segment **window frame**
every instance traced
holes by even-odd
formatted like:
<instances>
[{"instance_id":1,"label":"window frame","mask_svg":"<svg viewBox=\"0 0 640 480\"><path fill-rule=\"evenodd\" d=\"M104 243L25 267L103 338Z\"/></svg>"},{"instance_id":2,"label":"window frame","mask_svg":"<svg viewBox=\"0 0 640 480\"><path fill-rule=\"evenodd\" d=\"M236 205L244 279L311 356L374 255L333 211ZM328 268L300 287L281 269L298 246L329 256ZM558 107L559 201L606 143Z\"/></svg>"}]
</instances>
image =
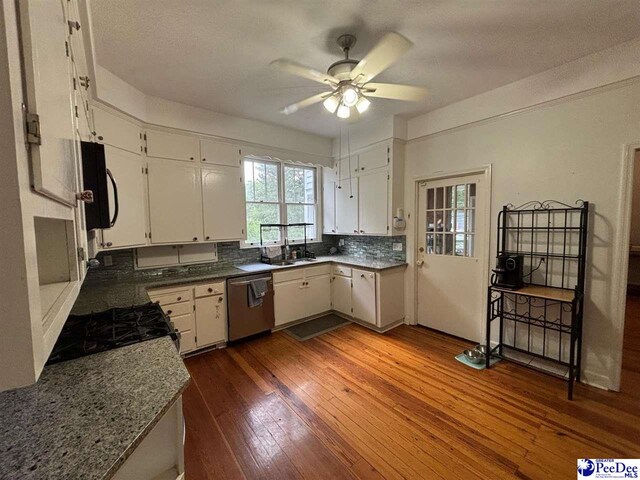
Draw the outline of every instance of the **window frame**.
<instances>
[{"instance_id":1,"label":"window frame","mask_svg":"<svg viewBox=\"0 0 640 480\"><path fill-rule=\"evenodd\" d=\"M261 201L259 202L246 200L246 190L244 195L246 205L253 204L270 204L279 206L280 223L286 223L288 205L296 205L313 206L315 213L315 222L316 234L313 239L307 239L307 243L318 243L322 242L321 194L320 181L321 169L314 165L299 164L291 161L286 161L271 157L254 155L248 155L242 158L241 168L243 188L246 188L244 175L245 161L260 162L274 164L278 166L278 190L279 202L273 202ZM285 196L285 183L284 179L285 169L287 167L297 167L314 171L314 195L315 203L311 204L307 203L287 203ZM240 249L260 248L259 240L255 242L251 242L246 239L240 241ZM284 239L282 238L278 241L270 242L265 245L274 246L280 246L284 245ZM300 245L304 244L304 239L290 241L289 245ZM248 234L247 214L245 213L245 230ZM245 208L245 212L249 210Z\"/></svg>"}]
</instances>

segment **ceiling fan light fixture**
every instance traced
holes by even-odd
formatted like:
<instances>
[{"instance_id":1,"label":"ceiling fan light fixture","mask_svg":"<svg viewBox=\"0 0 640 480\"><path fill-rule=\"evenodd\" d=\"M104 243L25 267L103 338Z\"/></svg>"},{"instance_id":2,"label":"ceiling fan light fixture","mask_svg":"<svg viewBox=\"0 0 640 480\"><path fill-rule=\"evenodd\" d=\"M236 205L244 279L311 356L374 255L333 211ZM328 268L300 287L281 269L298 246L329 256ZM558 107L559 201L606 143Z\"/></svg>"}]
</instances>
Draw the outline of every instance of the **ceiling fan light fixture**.
<instances>
[{"instance_id":1,"label":"ceiling fan light fixture","mask_svg":"<svg viewBox=\"0 0 640 480\"><path fill-rule=\"evenodd\" d=\"M343 90L342 95L343 103L348 107L352 107L357 103L359 98L359 94L355 88L351 87L347 87Z\"/></svg>"},{"instance_id":2,"label":"ceiling fan light fixture","mask_svg":"<svg viewBox=\"0 0 640 480\"><path fill-rule=\"evenodd\" d=\"M335 113L338 108L339 104L340 104L338 95L333 95L324 100L323 105L327 111L331 113Z\"/></svg>"},{"instance_id":3,"label":"ceiling fan light fixture","mask_svg":"<svg viewBox=\"0 0 640 480\"><path fill-rule=\"evenodd\" d=\"M346 105L343 103L338 107L337 111L337 115L339 118L346 119L350 117L350 107Z\"/></svg>"},{"instance_id":4,"label":"ceiling fan light fixture","mask_svg":"<svg viewBox=\"0 0 640 480\"><path fill-rule=\"evenodd\" d=\"M369 107L371 103L366 97L362 96L360 96L360 97L357 103L356 102L356 107L357 111L361 114L365 112Z\"/></svg>"}]
</instances>

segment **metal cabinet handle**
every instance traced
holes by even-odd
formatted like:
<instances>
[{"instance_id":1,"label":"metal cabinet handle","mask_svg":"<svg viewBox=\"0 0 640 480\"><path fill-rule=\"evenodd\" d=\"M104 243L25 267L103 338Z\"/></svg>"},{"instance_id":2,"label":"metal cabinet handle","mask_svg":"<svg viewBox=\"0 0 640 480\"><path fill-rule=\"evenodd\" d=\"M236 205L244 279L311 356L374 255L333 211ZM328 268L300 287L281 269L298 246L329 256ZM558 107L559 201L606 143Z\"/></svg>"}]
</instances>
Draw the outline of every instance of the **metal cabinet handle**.
<instances>
[{"instance_id":1,"label":"metal cabinet handle","mask_svg":"<svg viewBox=\"0 0 640 480\"><path fill-rule=\"evenodd\" d=\"M114 212L113 217L110 222L110 227L114 227L116 223L119 213L119 201L117 184L115 179L111 171L107 167L106 172L112 184L114 195Z\"/></svg>"},{"instance_id":2,"label":"metal cabinet handle","mask_svg":"<svg viewBox=\"0 0 640 480\"><path fill-rule=\"evenodd\" d=\"M335 229L330 230L335 233Z\"/></svg>"},{"instance_id":3,"label":"metal cabinet handle","mask_svg":"<svg viewBox=\"0 0 640 480\"><path fill-rule=\"evenodd\" d=\"M364 230L360 230L360 233L365 233L365 231Z\"/></svg>"},{"instance_id":4,"label":"metal cabinet handle","mask_svg":"<svg viewBox=\"0 0 640 480\"><path fill-rule=\"evenodd\" d=\"M213 292L213 289L212 288L208 288L208 292L211 293Z\"/></svg>"},{"instance_id":5,"label":"metal cabinet handle","mask_svg":"<svg viewBox=\"0 0 640 480\"><path fill-rule=\"evenodd\" d=\"M193 241L197 241L198 239L198 237L193 237Z\"/></svg>"},{"instance_id":6,"label":"metal cabinet handle","mask_svg":"<svg viewBox=\"0 0 640 480\"><path fill-rule=\"evenodd\" d=\"M179 302L182 298L183 297L177 297L177 299Z\"/></svg>"},{"instance_id":7,"label":"metal cabinet handle","mask_svg":"<svg viewBox=\"0 0 640 480\"><path fill-rule=\"evenodd\" d=\"M210 236L206 236L205 239L208 240L210 239Z\"/></svg>"},{"instance_id":8,"label":"metal cabinet handle","mask_svg":"<svg viewBox=\"0 0 640 480\"><path fill-rule=\"evenodd\" d=\"M109 247L113 246L112 245L112 242L106 242L106 244L104 244L104 246Z\"/></svg>"},{"instance_id":9,"label":"metal cabinet handle","mask_svg":"<svg viewBox=\"0 0 640 480\"><path fill-rule=\"evenodd\" d=\"M365 278L365 275L363 274L361 274L361 278Z\"/></svg>"},{"instance_id":10,"label":"metal cabinet handle","mask_svg":"<svg viewBox=\"0 0 640 480\"><path fill-rule=\"evenodd\" d=\"M166 313L169 315L172 314L172 310L168 310Z\"/></svg>"},{"instance_id":11,"label":"metal cabinet handle","mask_svg":"<svg viewBox=\"0 0 640 480\"><path fill-rule=\"evenodd\" d=\"M205 162L206 162L206 158L202 158L202 161Z\"/></svg>"},{"instance_id":12,"label":"metal cabinet handle","mask_svg":"<svg viewBox=\"0 0 640 480\"><path fill-rule=\"evenodd\" d=\"M194 160L194 157L190 157L189 156L190 160Z\"/></svg>"},{"instance_id":13,"label":"metal cabinet handle","mask_svg":"<svg viewBox=\"0 0 640 480\"><path fill-rule=\"evenodd\" d=\"M354 230L354 233L358 233L358 230Z\"/></svg>"},{"instance_id":14,"label":"metal cabinet handle","mask_svg":"<svg viewBox=\"0 0 640 480\"><path fill-rule=\"evenodd\" d=\"M223 299L221 296L218 300L218 302L222 302L223 300Z\"/></svg>"},{"instance_id":15,"label":"metal cabinet handle","mask_svg":"<svg viewBox=\"0 0 640 480\"><path fill-rule=\"evenodd\" d=\"M365 168L366 167L361 167L362 172Z\"/></svg>"},{"instance_id":16,"label":"metal cabinet handle","mask_svg":"<svg viewBox=\"0 0 640 480\"><path fill-rule=\"evenodd\" d=\"M97 136L98 140L102 141L103 139L104 141L104 137L102 136L98 136L98 138Z\"/></svg>"}]
</instances>

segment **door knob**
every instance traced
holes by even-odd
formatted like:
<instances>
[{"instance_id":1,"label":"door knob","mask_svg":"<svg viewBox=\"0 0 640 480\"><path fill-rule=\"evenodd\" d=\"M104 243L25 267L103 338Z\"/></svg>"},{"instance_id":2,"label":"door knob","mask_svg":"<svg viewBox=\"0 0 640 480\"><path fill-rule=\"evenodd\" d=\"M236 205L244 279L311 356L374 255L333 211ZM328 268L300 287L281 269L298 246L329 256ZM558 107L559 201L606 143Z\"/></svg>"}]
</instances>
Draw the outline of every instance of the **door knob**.
<instances>
[{"instance_id":1,"label":"door knob","mask_svg":"<svg viewBox=\"0 0 640 480\"><path fill-rule=\"evenodd\" d=\"M416 263L417 266L420 267L424 264L424 260L420 259L421 260L417 260Z\"/></svg>"}]
</instances>

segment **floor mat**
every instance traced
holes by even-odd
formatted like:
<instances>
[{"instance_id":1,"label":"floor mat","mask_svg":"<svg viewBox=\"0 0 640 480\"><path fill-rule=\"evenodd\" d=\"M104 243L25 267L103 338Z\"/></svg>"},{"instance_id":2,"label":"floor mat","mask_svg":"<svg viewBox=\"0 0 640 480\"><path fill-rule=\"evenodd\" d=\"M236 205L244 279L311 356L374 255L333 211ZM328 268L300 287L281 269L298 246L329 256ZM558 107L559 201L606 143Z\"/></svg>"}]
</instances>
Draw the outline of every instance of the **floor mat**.
<instances>
[{"instance_id":1,"label":"floor mat","mask_svg":"<svg viewBox=\"0 0 640 480\"><path fill-rule=\"evenodd\" d=\"M330 314L284 329L288 334L297 340L304 341L336 329L341 327L350 323L351 322L334 314Z\"/></svg>"}]
</instances>

